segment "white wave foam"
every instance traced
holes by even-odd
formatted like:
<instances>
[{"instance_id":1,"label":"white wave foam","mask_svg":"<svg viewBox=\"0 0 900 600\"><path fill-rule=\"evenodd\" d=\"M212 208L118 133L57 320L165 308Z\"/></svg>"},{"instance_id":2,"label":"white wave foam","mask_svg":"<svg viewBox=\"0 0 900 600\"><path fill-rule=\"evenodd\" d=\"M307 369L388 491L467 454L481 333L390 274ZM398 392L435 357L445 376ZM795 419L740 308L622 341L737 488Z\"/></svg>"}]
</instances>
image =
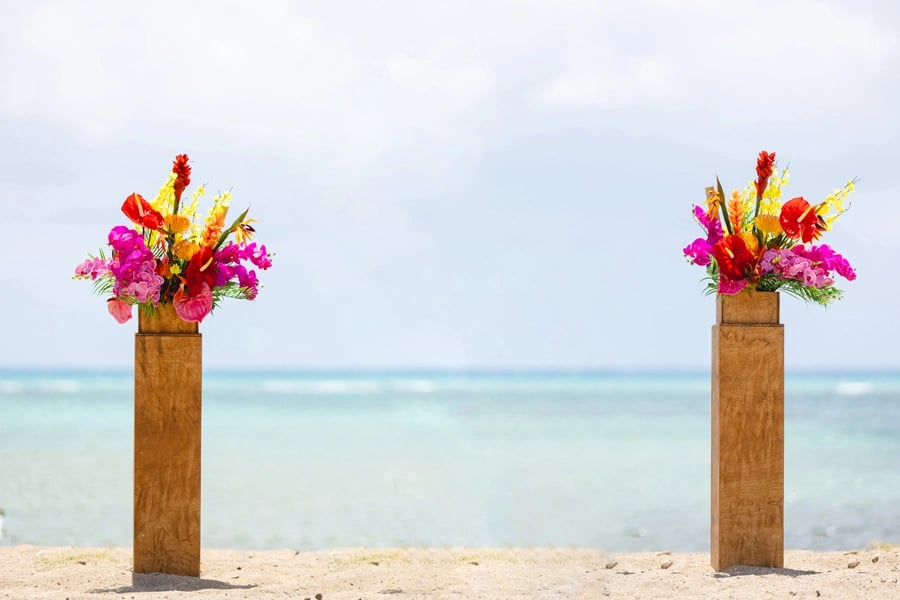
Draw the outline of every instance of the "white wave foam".
<instances>
[{"instance_id":1,"label":"white wave foam","mask_svg":"<svg viewBox=\"0 0 900 600\"><path fill-rule=\"evenodd\" d=\"M82 387L79 381L68 379L53 379L51 380L40 380L35 383L36 387L40 392L55 393L76 393L81 391Z\"/></svg>"},{"instance_id":2,"label":"white wave foam","mask_svg":"<svg viewBox=\"0 0 900 600\"><path fill-rule=\"evenodd\" d=\"M869 382L859 381L840 381L835 387L835 393L842 395L850 395L852 396L870 394L874 388L873 384Z\"/></svg>"},{"instance_id":3,"label":"white wave foam","mask_svg":"<svg viewBox=\"0 0 900 600\"><path fill-rule=\"evenodd\" d=\"M22 382L18 381L0 380L0 394L17 394L21 393L25 390L25 386Z\"/></svg>"}]
</instances>

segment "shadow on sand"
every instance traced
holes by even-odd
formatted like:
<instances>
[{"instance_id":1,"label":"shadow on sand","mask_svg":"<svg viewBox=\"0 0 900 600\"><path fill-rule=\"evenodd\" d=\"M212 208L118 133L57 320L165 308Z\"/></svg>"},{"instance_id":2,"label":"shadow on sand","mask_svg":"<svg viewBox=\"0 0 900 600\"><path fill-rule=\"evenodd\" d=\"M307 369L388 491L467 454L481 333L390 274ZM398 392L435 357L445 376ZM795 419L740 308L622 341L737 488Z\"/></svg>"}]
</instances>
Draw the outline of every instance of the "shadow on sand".
<instances>
[{"instance_id":1,"label":"shadow on sand","mask_svg":"<svg viewBox=\"0 0 900 600\"><path fill-rule=\"evenodd\" d=\"M736 576L752 576L775 575L789 577L799 577L819 574L819 571L797 570L793 569L764 567L738 565L726 569L722 572L717 573L713 576L721 578Z\"/></svg>"},{"instance_id":2,"label":"shadow on sand","mask_svg":"<svg viewBox=\"0 0 900 600\"><path fill-rule=\"evenodd\" d=\"M235 585L216 580L193 577L162 574L157 573L149 574L132 573L132 586L109 589L101 589L91 590L90 593L115 593L120 594L142 592L165 591L183 591L188 592L209 589L227 590L250 589L258 586L254 584L242 585Z\"/></svg>"}]
</instances>

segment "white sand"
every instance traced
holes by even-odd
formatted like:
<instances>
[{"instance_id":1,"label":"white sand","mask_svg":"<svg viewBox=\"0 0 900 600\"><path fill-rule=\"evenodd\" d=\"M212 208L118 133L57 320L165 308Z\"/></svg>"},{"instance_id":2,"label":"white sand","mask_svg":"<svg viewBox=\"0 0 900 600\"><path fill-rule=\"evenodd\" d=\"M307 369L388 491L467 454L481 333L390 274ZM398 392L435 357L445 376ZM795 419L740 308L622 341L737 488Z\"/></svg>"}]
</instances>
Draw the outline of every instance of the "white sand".
<instances>
[{"instance_id":1,"label":"white sand","mask_svg":"<svg viewBox=\"0 0 900 600\"><path fill-rule=\"evenodd\" d=\"M315 599L319 593L322 600L446 599L482 599L487 600L580 598L833 598L900 599L900 547L882 547L854 552L786 551L784 569L738 567L716 574L709 565L709 554L648 553L618 554L592 549L338 549L322 552L203 550L200 578L132 574L130 548L70 548L17 546L0 548L0 599L182 599L186 598Z\"/></svg>"}]
</instances>

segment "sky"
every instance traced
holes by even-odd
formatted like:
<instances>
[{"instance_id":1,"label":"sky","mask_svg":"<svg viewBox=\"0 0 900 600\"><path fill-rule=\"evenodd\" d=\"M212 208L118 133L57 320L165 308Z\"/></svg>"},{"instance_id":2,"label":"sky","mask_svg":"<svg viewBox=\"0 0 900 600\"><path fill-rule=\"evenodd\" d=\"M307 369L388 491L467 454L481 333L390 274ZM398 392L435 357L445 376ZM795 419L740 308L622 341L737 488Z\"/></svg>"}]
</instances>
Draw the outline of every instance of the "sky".
<instances>
[{"instance_id":1,"label":"sky","mask_svg":"<svg viewBox=\"0 0 900 600\"><path fill-rule=\"evenodd\" d=\"M118 207L132 191L154 197L179 153L191 155L194 185L233 193L232 211L249 207L261 241L275 254L273 268L261 274L262 290L254 302L227 301L202 323L205 367L229 369L708 369L715 299L703 294L703 270L686 262L681 249L701 233L690 212L718 175L728 190L752 181L759 150L773 151L792 172L787 194L817 201L856 176L851 208L823 238L853 263L859 279L843 285L845 299L825 309L782 297L788 370L900 369L900 201L900 7L888 0L691 1L483 0L476 2L215 1L134 3L3 0L0 27L0 204L5 217L6 283L0 314L0 368L128 368L133 358L134 321L119 326L87 282L71 280L75 266L104 246L109 228L126 222Z\"/></svg>"}]
</instances>

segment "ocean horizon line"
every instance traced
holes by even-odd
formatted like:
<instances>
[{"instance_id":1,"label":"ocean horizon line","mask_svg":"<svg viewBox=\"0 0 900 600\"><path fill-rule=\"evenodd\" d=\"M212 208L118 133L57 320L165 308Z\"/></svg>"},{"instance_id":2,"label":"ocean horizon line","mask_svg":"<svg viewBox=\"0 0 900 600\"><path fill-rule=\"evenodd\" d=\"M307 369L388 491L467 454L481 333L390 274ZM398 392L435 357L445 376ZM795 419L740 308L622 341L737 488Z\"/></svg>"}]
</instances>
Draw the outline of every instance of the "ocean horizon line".
<instances>
[{"instance_id":1,"label":"ocean horizon line","mask_svg":"<svg viewBox=\"0 0 900 600\"><path fill-rule=\"evenodd\" d=\"M204 367L204 372L210 375L223 375L288 376L311 377L321 376L334 377L382 376L393 377L530 377L673 377L696 377L710 375L710 368L693 367L572 367L512 366L508 367L392 366L379 367L365 366L306 367L302 366L258 367L215 365ZM29 365L0 365L0 375L128 375L134 371L130 366ZM900 367L844 368L786 368L785 377L889 377L900 376Z\"/></svg>"}]
</instances>

